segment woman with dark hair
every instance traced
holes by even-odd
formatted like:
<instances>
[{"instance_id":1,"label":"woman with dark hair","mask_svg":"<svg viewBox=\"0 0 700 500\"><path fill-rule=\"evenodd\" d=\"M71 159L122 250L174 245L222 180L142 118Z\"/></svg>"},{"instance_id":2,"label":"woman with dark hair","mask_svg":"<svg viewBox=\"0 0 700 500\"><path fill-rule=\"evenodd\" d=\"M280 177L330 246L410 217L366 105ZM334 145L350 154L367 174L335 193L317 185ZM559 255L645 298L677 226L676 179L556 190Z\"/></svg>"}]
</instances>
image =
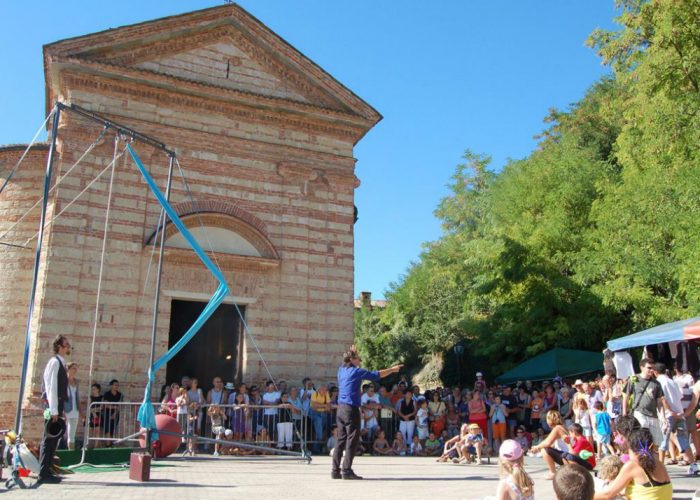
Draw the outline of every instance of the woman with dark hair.
<instances>
[{"instance_id":1,"label":"woman with dark hair","mask_svg":"<svg viewBox=\"0 0 700 500\"><path fill-rule=\"evenodd\" d=\"M404 394L404 399L400 401L398 408L398 414L400 418L399 427L399 432L403 435L405 443L408 443L412 441L413 435L415 428L415 417L417 410L415 403L413 400L413 392L408 388Z\"/></svg>"},{"instance_id":2,"label":"woman with dark hair","mask_svg":"<svg viewBox=\"0 0 700 500\"><path fill-rule=\"evenodd\" d=\"M640 499L663 500L672 500L673 492L671 481L664 465L658 458L658 454L654 444L651 432L644 427L631 432L627 440L629 445L630 459L622 468L616 478L602 491L596 494L594 498L602 500L612 499L624 489L626 497L632 500Z\"/></svg>"},{"instance_id":3,"label":"woman with dark hair","mask_svg":"<svg viewBox=\"0 0 700 500\"><path fill-rule=\"evenodd\" d=\"M543 403L543 410L545 413L552 409L559 409L559 399L552 385L548 384L544 387L544 391L542 395ZM544 428L545 432L549 432L551 430L544 419L541 423L542 427Z\"/></svg>"}]
</instances>

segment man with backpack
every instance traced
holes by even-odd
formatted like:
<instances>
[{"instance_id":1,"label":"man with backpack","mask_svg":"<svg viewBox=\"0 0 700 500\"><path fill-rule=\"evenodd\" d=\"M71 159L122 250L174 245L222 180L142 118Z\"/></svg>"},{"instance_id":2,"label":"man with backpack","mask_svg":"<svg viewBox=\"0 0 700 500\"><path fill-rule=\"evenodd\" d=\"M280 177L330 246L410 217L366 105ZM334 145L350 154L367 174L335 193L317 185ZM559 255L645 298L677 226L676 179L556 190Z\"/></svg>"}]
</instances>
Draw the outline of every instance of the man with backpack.
<instances>
[{"instance_id":1,"label":"man with backpack","mask_svg":"<svg viewBox=\"0 0 700 500\"><path fill-rule=\"evenodd\" d=\"M648 358L643 358L640 362L640 374L636 377L631 377L625 388L625 397L623 397L623 415L632 414L642 427L650 430L657 449L661 446L663 439L663 434L658 416L659 408L667 406L661 385L655 378L655 370L654 361Z\"/></svg>"}]
</instances>

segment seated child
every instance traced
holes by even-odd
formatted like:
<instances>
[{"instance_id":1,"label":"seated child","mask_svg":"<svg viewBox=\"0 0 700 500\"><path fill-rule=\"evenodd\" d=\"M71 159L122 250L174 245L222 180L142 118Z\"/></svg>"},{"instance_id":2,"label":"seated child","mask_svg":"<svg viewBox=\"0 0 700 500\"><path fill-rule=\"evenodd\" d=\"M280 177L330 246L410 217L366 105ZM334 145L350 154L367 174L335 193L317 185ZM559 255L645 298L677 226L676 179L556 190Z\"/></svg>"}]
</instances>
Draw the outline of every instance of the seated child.
<instances>
[{"instance_id":1,"label":"seated child","mask_svg":"<svg viewBox=\"0 0 700 500\"><path fill-rule=\"evenodd\" d=\"M425 451L428 456L439 456L441 453L442 445L439 439L436 438L434 433L430 432L428 437L425 442Z\"/></svg>"},{"instance_id":2,"label":"seated child","mask_svg":"<svg viewBox=\"0 0 700 500\"><path fill-rule=\"evenodd\" d=\"M527 432L523 425L516 428L516 435L514 439L521 447L524 452L527 453L530 445Z\"/></svg>"},{"instance_id":3,"label":"seated child","mask_svg":"<svg viewBox=\"0 0 700 500\"><path fill-rule=\"evenodd\" d=\"M385 432L381 428L377 432L377 436L373 444L373 451L375 455L381 455L385 456L390 455L394 455L394 452L387 441Z\"/></svg>"},{"instance_id":4,"label":"seated child","mask_svg":"<svg viewBox=\"0 0 700 500\"><path fill-rule=\"evenodd\" d=\"M271 442L266 428L265 427L261 427L258 432L256 439L256 443L265 446L269 446ZM264 451L256 451L256 453L261 455L266 454Z\"/></svg>"},{"instance_id":5,"label":"seated child","mask_svg":"<svg viewBox=\"0 0 700 500\"><path fill-rule=\"evenodd\" d=\"M333 423L331 430L331 435L328 439L326 444L326 448L328 451L330 456L334 455L333 454L333 451L336 445L337 441L337 432L338 434L337 425Z\"/></svg>"},{"instance_id":6,"label":"seated child","mask_svg":"<svg viewBox=\"0 0 700 500\"><path fill-rule=\"evenodd\" d=\"M418 435L414 435L413 440L410 447L410 454L413 456L426 456L426 454L421 443L419 438Z\"/></svg>"},{"instance_id":7,"label":"seated child","mask_svg":"<svg viewBox=\"0 0 700 500\"><path fill-rule=\"evenodd\" d=\"M450 459L457 457L458 453L457 451L457 447L460 441L460 436L458 435L444 441L443 451L440 457L435 461L442 462L446 462Z\"/></svg>"},{"instance_id":8,"label":"seated child","mask_svg":"<svg viewBox=\"0 0 700 500\"><path fill-rule=\"evenodd\" d=\"M576 464L568 464L559 468L556 472L553 479L553 489L558 500L593 500L595 493L593 477L586 469ZM581 438L587 441L585 437L581 433Z\"/></svg>"},{"instance_id":9,"label":"seated child","mask_svg":"<svg viewBox=\"0 0 700 500\"><path fill-rule=\"evenodd\" d=\"M542 428L538 428L535 434L534 432L533 435L532 446L535 446L541 443L545 438L545 433L543 429Z\"/></svg>"},{"instance_id":10,"label":"seated child","mask_svg":"<svg viewBox=\"0 0 700 500\"><path fill-rule=\"evenodd\" d=\"M220 448L221 454L228 455L234 455L234 449L232 445L226 444L222 444ZM223 436L223 441L233 441L233 431L230 429L225 429Z\"/></svg>"},{"instance_id":11,"label":"seated child","mask_svg":"<svg viewBox=\"0 0 700 500\"><path fill-rule=\"evenodd\" d=\"M468 434L464 437L462 450L463 456L468 464L473 458L477 464L481 464L481 457L484 439L479 425L473 423L469 425Z\"/></svg>"},{"instance_id":12,"label":"seated child","mask_svg":"<svg viewBox=\"0 0 700 500\"><path fill-rule=\"evenodd\" d=\"M398 431L395 436L394 443L393 441L392 447L394 454L401 456L406 456L408 449L402 433Z\"/></svg>"},{"instance_id":13,"label":"seated child","mask_svg":"<svg viewBox=\"0 0 700 500\"><path fill-rule=\"evenodd\" d=\"M580 424L572 424L569 430L569 436L565 439L569 448L569 452L561 452L552 448L548 449L548 453L558 465L571 464L577 464L590 471L594 469L596 465L596 458L593 448L588 440L584 435L584 430Z\"/></svg>"},{"instance_id":14,"label":"seated child","mask_svg":"<svg viewBox=\"0 0 700 500\"><path fill-rule=\"evenodd\" d=\"M623 465L623 463L619 457L615 455L608 455L600 461L599 466L598 474L596 478L594 478L595 490L597 492L601 492L617 477ZM615 498L615 500L624 500L624 489Z\"/></svg>"}]
</instances>

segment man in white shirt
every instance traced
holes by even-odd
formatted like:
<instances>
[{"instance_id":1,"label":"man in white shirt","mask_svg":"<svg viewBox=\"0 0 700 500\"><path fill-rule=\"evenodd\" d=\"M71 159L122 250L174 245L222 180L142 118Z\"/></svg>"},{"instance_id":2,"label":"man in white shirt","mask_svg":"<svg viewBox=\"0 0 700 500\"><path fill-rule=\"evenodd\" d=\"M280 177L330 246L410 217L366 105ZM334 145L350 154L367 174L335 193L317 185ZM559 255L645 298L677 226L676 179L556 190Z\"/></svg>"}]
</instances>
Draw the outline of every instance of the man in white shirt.
<instances>
[{"instance_id":1,"label":"man in white shirt","mask_svg":"<svg viewBox=\"0 0 700 500\"><path fill-rule=\"evenodd\" d=\"M588 383L583 383L583 390L585 394L585 398L589 409L590 410L594 409L596 402L604 402L603 394L599 390Z\"/></svg>"},{"instance_id":2,"label":"man in white shirt","mask_svg":"<svg viewBox=\"0 0 700 500\"><path fill-rule=\"evenodd\" d=\"M686 463L681 465L689 466L695 462L689 443L689 438L682 403L682 395L678 386L667 374L666 366L662 363L655 363L654 370L656 375L656 379L661 385L664 394L666 421L667 425L661 425L664 432L664 438L659 451L660 459L663 463L664 453L668 449L671 434L675 433L681 452L686 458Z\"/></svg>"},{"instance_id":3,"label":"man in white shirt","mask_svg":"<svg viewBox=\"0 0 700 500\"><path fill-rule=\"evenodd\" d=\"M266 392L262 395L263 406L265 406L263 413L264 424L267 429L269 438L274 441L273 435L276 428L278 413L277 405L279 405L281 394L276 388L274 382L269 379L266 383Z\"/></svg>"},{"instance_id":4,"label":"man in white shirt","mask_svg":"<svg viewBox=\"0 0 700 500\"><path fill-rule=\"evenodd\" d=\"M45 398L48 408L45 414L46 421L40 449L40 469L38 483L59 483L62 479L54 474L52 468L54 455L60 439L65 432L64 406L68 398L68 378L65 357L71 353L71 346L67 338L59 334L53 341L53 349L54 355L49 360L46 366L43 377L43 383L45 394Z\"/></svg>"}]
</instances>

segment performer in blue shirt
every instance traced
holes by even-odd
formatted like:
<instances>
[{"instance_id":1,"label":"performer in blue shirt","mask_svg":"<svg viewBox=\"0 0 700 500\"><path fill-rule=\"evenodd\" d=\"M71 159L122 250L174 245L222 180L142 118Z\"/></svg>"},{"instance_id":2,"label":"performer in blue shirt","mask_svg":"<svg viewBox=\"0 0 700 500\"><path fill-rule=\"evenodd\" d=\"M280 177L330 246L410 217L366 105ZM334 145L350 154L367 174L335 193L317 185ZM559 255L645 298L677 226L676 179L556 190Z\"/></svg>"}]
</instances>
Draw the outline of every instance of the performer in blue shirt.
<instances>
[{"instance_id":1,"label":"performer in blue shirt","mask_svg":"<svg viewBox=\"0 0 700 500\"><path fill-rule=\"evenodd\" d=\"M354 345L343 355L343 363L338 370L338 385L339 389L337 418L336 422L338 433L336 445L333 451L333 456L331 478L336 479L347 479L354 480L363 478L353 473L352 466L354 457L360 438L360 426L361 384L363 380L370 380L375 381L397 372L402 368L402 364L386 369L377 371L371 371L360 368L361 359ZM343 451L345 454L341 470L340 462Z\"/></svg>"}]
</instances>

